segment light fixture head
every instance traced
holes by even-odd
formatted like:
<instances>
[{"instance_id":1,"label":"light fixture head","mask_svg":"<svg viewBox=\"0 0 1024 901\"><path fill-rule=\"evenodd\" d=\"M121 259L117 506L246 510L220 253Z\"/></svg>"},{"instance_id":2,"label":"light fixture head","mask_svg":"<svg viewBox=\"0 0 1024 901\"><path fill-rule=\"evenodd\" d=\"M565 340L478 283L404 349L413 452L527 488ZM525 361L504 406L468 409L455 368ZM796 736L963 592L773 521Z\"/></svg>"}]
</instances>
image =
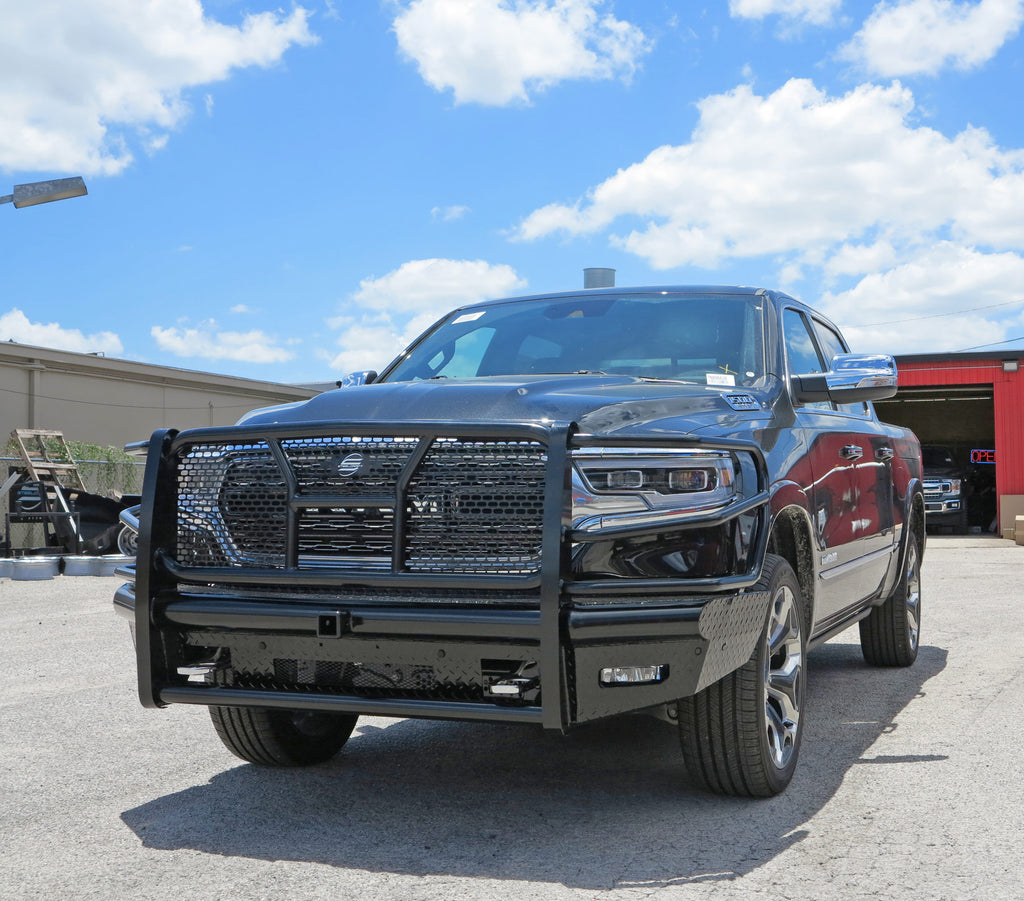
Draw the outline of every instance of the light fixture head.
<instances>
[{"instance_id":1,"label":"light fixture head","mask_svg":"<svg viewBox=\"0 0 1024 901\"><path fill-rule=\"evenodd\" d=\"M18 185L14 186L13 201L15 208L19 208L86 195L88 192L83 178L78 176L68 178Z\"/></svg>"}]
</instances>

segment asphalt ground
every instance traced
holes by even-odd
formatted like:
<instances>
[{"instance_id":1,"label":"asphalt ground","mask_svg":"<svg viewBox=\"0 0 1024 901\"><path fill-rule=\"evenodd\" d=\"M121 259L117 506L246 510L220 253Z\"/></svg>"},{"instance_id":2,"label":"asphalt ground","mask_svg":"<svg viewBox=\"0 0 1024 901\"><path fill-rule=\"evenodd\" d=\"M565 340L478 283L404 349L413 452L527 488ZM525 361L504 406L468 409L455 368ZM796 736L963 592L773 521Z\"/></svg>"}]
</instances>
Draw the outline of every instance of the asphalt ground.
<instances>
[{"instance_id":1,"label":"asphalt ground","mask_svg":"<svg viewBox=\"0 0 1024 901\"><path fill-rule=\"evenodd\" d=\"M342 754L329 764L305 770L275 771L244 764L221 747L204 708L178 706L157 712L138 705L129 630L110 605L117 578L63 577L44 582L0 581L0 898L277 899L557 899L796 898L1018 899L1024 895L1024 596L1024 548L1000 539L931 537L924 558L922 647L914 668L875 671L862 663L856 627L811 654L807 726L798 774L784 795L760 802L722 798L695 791L684 778L674 729L645 717L616 718L557 736L534 727L363 718Z\"/></svg>"}]
</instances>

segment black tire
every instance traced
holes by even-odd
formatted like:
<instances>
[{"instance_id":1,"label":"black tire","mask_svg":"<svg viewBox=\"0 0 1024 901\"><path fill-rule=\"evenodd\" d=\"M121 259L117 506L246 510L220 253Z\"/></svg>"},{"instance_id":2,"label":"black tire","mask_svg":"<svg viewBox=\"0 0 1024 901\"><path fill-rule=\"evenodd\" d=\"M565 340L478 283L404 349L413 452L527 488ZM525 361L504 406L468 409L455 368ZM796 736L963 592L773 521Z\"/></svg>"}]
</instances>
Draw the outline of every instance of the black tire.
<instances>
[{"instance_id":1,"label":"black tire","mask_svg":"<svg viewBox=\"0 0 1024 901\"><path fill-rule=\"evenodd\" d=\"M897 584L892 593L883 604L873 608L868 617L860 621L860 633L862 653L866 662L871 665L881 667L905 667L914 663L918 654L921 610L920 559L921 550L913 526L907 526L910 530L903 570Z\"/></svg>"},{"instance_id":2,"label":"black tire","mask_svg":"<svg viewBox=\"0 0 1024 901\"><path fill-rule=\"evenodd\" d=\"M347 741L357 723L358 715L272 709L213 706L209 708L213 723L219 737L226 747L239 758L258 765L284 767L300 767L322 763L334 757Z\"/></svg>"},{"instance_id":3,"label":"black tire","mask_svg":"<svg viewBox=\"0 0 1024 901\"><path fill-rule=\"evenodd\" d=\"M768 797L784 791L795 771L803 732L807 615L798 580L790 565L782 558L768 554L757 590L769 592L770 602L763 633L747 664L695 695L678 701L680 739L686 769L695 783L712 792L733 796Z\"/></svg>"}]
</instances>

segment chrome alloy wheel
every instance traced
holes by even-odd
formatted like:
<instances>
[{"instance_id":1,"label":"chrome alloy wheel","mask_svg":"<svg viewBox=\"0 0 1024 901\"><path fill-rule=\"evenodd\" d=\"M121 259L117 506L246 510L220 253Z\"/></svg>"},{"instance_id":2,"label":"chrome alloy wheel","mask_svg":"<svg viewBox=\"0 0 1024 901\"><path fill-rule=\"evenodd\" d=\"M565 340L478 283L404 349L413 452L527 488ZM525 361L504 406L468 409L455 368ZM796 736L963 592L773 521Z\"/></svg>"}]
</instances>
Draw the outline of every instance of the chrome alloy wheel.
<instances>
[{"instance_id":1,"label":"chrome alloy wheel","mask_svg":"<svg viewBox=\"0 0 1024 901\"><path fill-rule=\"evenodd\" d=\"M800 612L790 587L782 585L773 597L770 618L765 637L766 644L762 672L765 695L763 727L767 738L768 750L775 767L781 770L787 766L796 748L800 722L803 687L804 656L802 646Z\"/></svg>"},{"instance_id":2,"label":"chrome alloy wheel","mask_svg":"<svg viewBox=\"0 0 1024 901\"><path fill-rule=\"evenodd\" d=\"M921 591L918 552L916 543L911 539L907 548L907 557L905 565L905 586L906 596L905 601L907 624L907 637L909 646L912 651L916 651L919 640Z\"/></svg>"}]
</instances>

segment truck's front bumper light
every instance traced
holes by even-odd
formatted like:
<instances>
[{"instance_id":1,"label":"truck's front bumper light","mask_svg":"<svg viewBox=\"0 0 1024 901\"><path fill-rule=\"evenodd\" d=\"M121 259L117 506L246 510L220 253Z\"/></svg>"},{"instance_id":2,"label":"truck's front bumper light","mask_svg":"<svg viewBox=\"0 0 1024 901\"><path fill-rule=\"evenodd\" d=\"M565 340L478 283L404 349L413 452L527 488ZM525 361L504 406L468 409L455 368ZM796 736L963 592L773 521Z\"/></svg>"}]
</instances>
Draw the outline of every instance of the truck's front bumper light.
<instances>
[{"instance_id":1,"label":"truck's front bumper light","mask_svg":"<svg viewBox=\"0 0 1024 901\"><path fill-rule=\"evenodd\" d=\"M601 668L599 680L601 684L606 686L623 685L656 684L664 681L668 674L668 665L644 665L609 667Z\"/></svg>"}]
</instances>

